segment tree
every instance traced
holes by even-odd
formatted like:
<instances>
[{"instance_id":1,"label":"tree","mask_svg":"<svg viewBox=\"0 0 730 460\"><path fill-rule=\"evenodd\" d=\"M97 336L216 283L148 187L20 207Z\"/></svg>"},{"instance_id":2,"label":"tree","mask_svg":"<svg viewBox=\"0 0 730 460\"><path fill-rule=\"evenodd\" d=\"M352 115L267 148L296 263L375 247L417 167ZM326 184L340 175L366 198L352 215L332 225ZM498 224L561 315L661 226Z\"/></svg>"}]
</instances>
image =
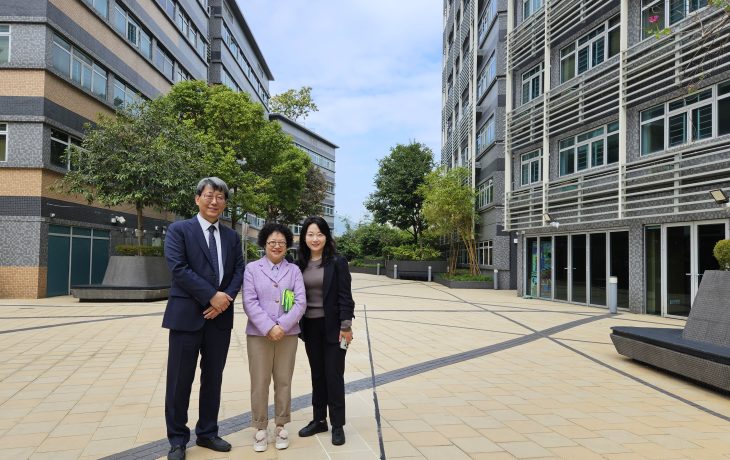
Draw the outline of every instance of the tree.
<instances>
[{"instance_id":1,"label":"tree","mask_svg":"<svg viewBox=\"0 0 730 460\"><path fill-rule=\"evenodd\" d=\"M183 215L192 215L194 188L201 174L199 158L207 154L207 147L196 134L190 123L178 120L170 116L169 102L162 98L119 110L114 116L101 115L96 125L86 124L86 136L80 149L73 147L67 152L73 167L58 183L57 187L69 193L82 195L89 203L96 202L108 206L131 204L136 208L138 245L142 246L143 210L150 207Z\"/></svg>"},{"instance_id":2,"label":"tree","mask_svg":"<svg viewBox=\"0 0 730 460\"><path fill-rule=\"evenodd\" d=\"M305 181L305 185L302 191L299 202L300 206L298 210L298 214L303 217L321 214L322 208L322 202L326 196L327 188L327 182L326 178L319 168L311 162L306 172Z\"/></svg>"},{"instance_id":3,"label":"tree","mask_svg":"<svg viewBox=\"0 0 730 460\"><path fill-rule=\"evenodd\" d=\"M389 155L379 161L379 169L374 180L376 188L375 192L371 194L365 203L365 207L373 214L374 221L382 224L387 223L407 231L412 235L414 243L418 244L421 235L425 227L421 211L423 198L418 192L419 187L423 184L426 176L431 170L433 166L433 154L430 148L415 141L405 145L399 144L392 148Z\"/></svg>"},{"instance_id":4,"label":"tree","mask_svg":"<svg viewBox=\"0 0 730 460\"><path fill-rule=\"evenodd\" d=\"M209 86L203 81L187 81L176 84L166 98L170 100L175 114L181 120L191 122L198 132L198 136L208 147L204 161L208 175L215 175L226 181L231 191L228 207L231 218L231 226L235 228L236 223L249 212L261 215L266 214L268 201L277 199L272 193L276 183L281 184L281 179L273 170L278 167L279 174L298 176L307 170L297 171L282 169L279 165L292 155L288 152L294 148L291 138L282 131L278 123L268 120L262 105L252 101L247 93L233 91L223 85Z\"/></svg>"},{"instance_id":5,"label":"tree","mask_svg":"<svg viewBox=\"0 0 730 460\"><path fill-rule=\"evenodd\" d=\"M290 89L282 93L271 97L269 104L271 112L283 114L290 119L296 121L300 118L304 119L312 112L318 111L318 107L314 102L311 96L312 88L305 86L298 90Z\"/></svg>"},{"instance_id":6,"label":"tree","mask_svg":"<svg viewBox=\"0 0 730 460\"><path fill-rule=\"evenodd\" d=\"M298 223L301 219L301 200L307 181L307 173L311 165L311 160L307 154L298 148L293 146L280 154L279 160L271 170L270 180L265 188L265 203L264 216L267 222L274 221L289 224Z\"/></svg>"},{"instance_id":7,"label":"tree","mask_svg":"<svg viewBox=\"0 0 730 460\"><path fill-rule=\"evenodd\" d=\"M475 203L476 193L470 184L470 171L464 167L455 168L448 170L443 167L430 173L419 191L424 196L423 209L423 214L429 226L429 231L450 240L450 273L454 273L459 250L458 239L463 243L467 253L471 275L476 275L480 273L476 253L476 246L474 236L474 223L476 218Z\"/></svg>"}]
</instances>

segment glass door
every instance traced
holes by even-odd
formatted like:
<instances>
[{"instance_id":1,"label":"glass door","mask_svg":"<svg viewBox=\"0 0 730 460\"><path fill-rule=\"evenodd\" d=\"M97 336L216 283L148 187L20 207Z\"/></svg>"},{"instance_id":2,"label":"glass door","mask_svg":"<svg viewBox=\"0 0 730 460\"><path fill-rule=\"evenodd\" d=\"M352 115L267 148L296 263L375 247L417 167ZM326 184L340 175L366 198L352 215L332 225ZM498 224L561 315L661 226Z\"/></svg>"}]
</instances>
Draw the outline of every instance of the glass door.
<instances>
[{"instance_id":1,"label":"glass door","mask_svg":"<svg viewBox=\"0 0 730 460\"><path fill-rule=\"evenodd\" d=\"M709 222L675 225L666 225L663 229L663 296L665 300L663 304L663 314L667 316L677 316L684 317L688 316L705 270L717 269L718 265L712 253L715 243L720 240L727 238L728 232L727 222Z\"/></svg>"},{"instance_id":2,"label":"glass door","mask_svg":"<svg viewBox=\"0 0 730 460\"><path fill-rule=\"evenodd\" d=\"M587 266L586 261L587 253L586 234L571 235L571 301L578 303L585 303L587 299L587 294L586 290L587 286Z\"/></svg>"},{"instance_id":3,"label":"glass door","mask_svg":"<svg viewBox=\"0 0 730 460\"><path fill-rule=\"evenodd\" d=\"M568 244L568 236L554 236L555 250L555 274L554 276L555 280L554 299L567 301L569 299L568 292L568 287L569 283L568 279L569 271Z\"/></svg>"},{"instance_id":4,"label":"glass door","mask_svg":"<svg viewBox=\"0 0 730 460\"><path fill-rule=\"evenodd\" d=\"M537 297L538 275L538 263L537 238L527 238L526 243L526 258L525 265L526 269L525 284L525 295L535 298Z\"/></svg>"},{"instance_id":5,"label":"glass door","mask_svg":"<svg viewBox=\"0 0 730 460\"><path fill-rule=\"evenodd\" d=\"M540 297L545 298L552 298L552 237L543 237L539 239L539 271L540 269L539 280L540 285L539 287Z\"/></svg>"}]
</instances>

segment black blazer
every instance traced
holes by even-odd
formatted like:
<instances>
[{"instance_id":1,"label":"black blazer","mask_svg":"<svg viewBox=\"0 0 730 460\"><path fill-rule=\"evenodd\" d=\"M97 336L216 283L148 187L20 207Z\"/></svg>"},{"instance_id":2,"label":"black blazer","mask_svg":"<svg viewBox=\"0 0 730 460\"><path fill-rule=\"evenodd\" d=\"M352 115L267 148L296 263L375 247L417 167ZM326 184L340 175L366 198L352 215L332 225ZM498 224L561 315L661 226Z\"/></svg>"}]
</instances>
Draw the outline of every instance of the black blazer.
<instances>
[{"instance_id":1,"label":"black blazer","mask_svg":"<svg viewBox=\"0 0 730 460\"><path fill-rule=\"evenodd\" d=\"M332 261L324 265L323 290L323 304L325 316L325 332L327 342L333 343L337 343L339 339L339 334L342 320L352 320L354 317L354 301L352 297L351 284L351 276L347 260L343 256L335 255ZM304 317L300 323L300 327L303 332L305 325ZM304 338L304 334L300 334L300 337Z\"/></svg>"},{"instance_id":2,"label":"black blazer","mask_svg":"<svg viewBox=\"0 0 730 460\"><path fill-rule=\"evenodd\" d=\"M219 329L232 329L234 308L230 307L213 320L205 320L202 313L209 305L209 301L219 289L235 299L242 285L244 266L240 236L230 228L219 224L223 267L222 283L218 287L206 238L196 216L191 219L175 222L169 227L165 241L165 255L172 277L169 297L163 320L162 326L169 329L183 331L196 331L202 328L206 321L213 321Z\"/></svg>"}]
</instances>

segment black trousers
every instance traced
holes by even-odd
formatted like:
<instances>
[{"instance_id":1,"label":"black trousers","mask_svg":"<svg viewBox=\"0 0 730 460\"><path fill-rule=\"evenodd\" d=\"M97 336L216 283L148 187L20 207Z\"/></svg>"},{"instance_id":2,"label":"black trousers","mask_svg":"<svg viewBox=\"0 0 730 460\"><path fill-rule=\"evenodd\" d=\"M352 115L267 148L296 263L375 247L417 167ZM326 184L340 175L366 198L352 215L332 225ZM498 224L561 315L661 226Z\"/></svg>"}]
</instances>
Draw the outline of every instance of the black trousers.
<instances>
[{"instance_id":1,"label":"black trousers","mask_svg":"<svg viewBox=\"0 0 730 460\"><path fill-rule=\"evenodd\" d=\"M165 413L168 439L171 445L186 445L190 439L190 431L187 426L189 401L199 354L201 372L199 402L199 418L195 430L197 438L211 438L218 435L218 415L220 406L222 378L230 342L231 330L221 330L211 321L207 321L200 331L189 332L170 330L165 405Z\"/></svg>"},{"instance_id":2,"label":"black trousers","mask_svg":"<svg viewBox=\"0 0 730 460\"><path fill-rule=\"evenodd\" d=\"M311 371L313 416L314 420L323 420L327 418L328 408L331 426L345 426L345 404L344 375L346 350L342 350L338 343L330 343L325 340L325 318L312 319L304 318L303 337Z\"/></svg>"}]
</instances>

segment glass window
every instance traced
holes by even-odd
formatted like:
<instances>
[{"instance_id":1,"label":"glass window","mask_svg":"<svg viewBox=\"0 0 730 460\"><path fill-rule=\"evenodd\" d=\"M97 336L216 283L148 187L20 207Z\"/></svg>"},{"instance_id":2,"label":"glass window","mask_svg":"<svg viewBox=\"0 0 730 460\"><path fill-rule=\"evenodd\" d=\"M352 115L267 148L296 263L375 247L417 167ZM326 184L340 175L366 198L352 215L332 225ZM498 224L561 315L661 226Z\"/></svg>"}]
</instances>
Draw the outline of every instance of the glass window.
<instances>
[{"instance_id":1,"label":"glass window","mask_svg":"<svg viewBox=\"0 0 730 460\"><path fill-rule=\"evenodd\" d=\"M541 181L541 152L537 150L532 152L521 155L521 173L522 185L527 185Z\"/></svg>"},{"instance_id":2,"label":"glass window","mask_svg":"<svg viewBox=\"0 0 730 460\"><path fill-rule=\"evenodd\" d=\"M10 26L6 24L0 24L0 63L8 63L10 58Z\"/></svg>"},{"instance_id":3,"label":"glass window","mask_svg":"<svg viewBox=\"0 0 730 460\"><path fill-rule=\"evenodd\" d=\"M598 167L617 162L618 158L618 122L613 122L605 126L602 126L569 138L561 140L559 144L559 172L561 176L591 168Z\"/></svg>"},{"instance_id":4,"label":"glass window","mask_svg":"<svg viewBox=\"0 0 730 460\"><path fill-rule=\"evenodd\" d=\"M66 42L57 36L54 35L53 40L53 64L54 68L66 77L70 77L71 73L70 69L71 65L71 46Z\"/></svg>"},{"instance_id":5,"label":"glass window","mask_svg":"<svg viewBox=\"0 0 730 460\"><path fill-rule=\"evenodd\" d=\"M575 53L575 44L571 44L561 50L561 83L562 83L571 79L575 77L575 66L576 62Z\"/></svg>"},{"instance_id":6,"label":"glass window","mask_svg":"<svg viewBox=\"0 0 730 460\"><path fill-rule=\"evenodd\" d=\"M130 43L140 50L143 55L149 59L152 59L152 43L151 36L141 28L139 24L130 16L128 12L119 5L115 3L115 12L113 24L115 29L121 33Z\"/></svg>"},{"instance_id":7,"label":"glass window","mask_svg":"<svg viewBox=\"0 0 730 460\"><path fill-rule=\"evenodd\" d=\"M543 1L541 0L523 0L523 20L525 19L537 11L542 5Z\"/></svg>"},{"instance_id":8,"label":"glass window","mask_svg":"<svg viewBox=\"0 0 730 460\"><path fill-rule=\"evenodd\" d=\"M665 24L673 25L684 19L691 13L707 6L709 0L642 0L642 38L647 38L651 36L658 30L664 30Z\"/></svg>"},{"instance_id":9,"label":"glass window","mask_svg":"<svg viewBox=\"0 0 730 460\"><path fill-rule=\"evenodd\" d=\"M538 97L542 91L542 64L540 64L522 74L522 105Z\"/></svg>"},{"instance_id":10,"label":"glass window","mask_svg":"<svg viewBox=\"0 0 730 460\"><path fill-rule=\"evenodd\" d=\"M493 240L487 240L485 241L481 241L477 243L477 261L479 265L493 265L492 254L493 244Z\"/></svg>"},{"instance_id":11,"label":"glass window","mask_svg":"<svg viewBox=\"0 0 730 460\"><path fill-rule=\"evenodd\" d=\"M157 68L169 79L172 80L173 78L173 72L174 68L172 59L166 51L158 45L155 50L154 63Z\"/></svg>"},{"instance_id":12,"label":"glass window","mask_svg":"<svg viewBox=\"0 0 730 460\"><path fill-rule=\"evenodd\" d=\"M718 135L730 134L730 81L718 85L718 93L719 95L717 103L717 108L718 120L717 124L718 128Z\"/></svg>"},{"instance_id":13,"label":"glass window","mask_svg":"<svg viewBox=\"0 0 730 460\"><path fill-rule=\"evenodd\" d=\"M600 64L620 51L620 22L618 16L614 16L606 22L590 32L580 37L573 43L561 49L561 84L579 75Z\"/></svg>"},{"instance_id":14,"label":"glass window","mask_svg":"<svg viewBox=\"0 0 730 460\"><path fill-rule=\"evenodd\" d=\"M54 68L60 73L101 98L106 98L107 72L93 61L88 55L73 47L64 40L59 37L54 35L53 40L52 58Z\"/></svg>"},{"instance_id":15,"label":"glass window","mask_svg":"<svg viewBox=\"0 0 730 460\"><path fill-rule=\"evenodd\" d=\"M664 106L662 105L647 110L641 113L641 154L644 155L664 150Z\"/></svg>"},{"instance_id":16,"label":"glass window","mask_svg":"<svg viewBox=\"0 0 730 460\"><path fill-rule=\"evenodd\" d=\"M493 202L493 179L491 178L478 186L477 195L476 205L477 209L487 206Z\"/></svg>"},{"instance_id":17,"label":"glass window","mask_svg":"<svg viewBox=\"0 0 730 460\"><path fill-rule=\"evenodd\" d=\"M0 124L0 161L7 161L7 124Z\"/></svg>"},{"instance_id":18,"label":"glass window","mask_svg":"<svg viewBox=\"0 0 730 460\"><path fill-rule=\"evenodd\" d=\"M67 150L71 145L78 146L82 145L79 139L72 137L61 131L53 129L51 131L51 151L50 160L52 164L63 168L70 169L70 159L66 157Z\"/></svg>"}]
</instances>

